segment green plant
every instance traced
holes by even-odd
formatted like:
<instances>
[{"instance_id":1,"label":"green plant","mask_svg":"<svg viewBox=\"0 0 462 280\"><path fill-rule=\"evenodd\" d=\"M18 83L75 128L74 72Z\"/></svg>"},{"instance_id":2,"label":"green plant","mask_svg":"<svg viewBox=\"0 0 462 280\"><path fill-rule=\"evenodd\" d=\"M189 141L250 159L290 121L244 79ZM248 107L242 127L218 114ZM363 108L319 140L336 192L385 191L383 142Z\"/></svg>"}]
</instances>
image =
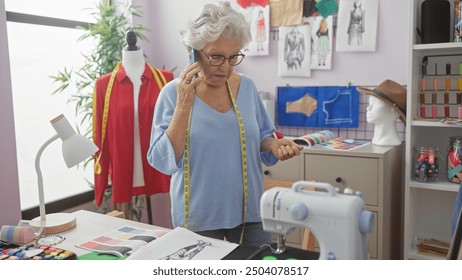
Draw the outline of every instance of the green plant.
<instances>
[{"instance_id":1,"label":"green plant","mask_svg":"<svg viewBox=\"0 0 462 280\"><path fill-rule=\"evenodd\" d=\"M77 40L93 40L96 44L95 48L88 54L83 54L85 63L79 68L71 67L70 69L66 67L55 76L50 76L58 86L51 94L57 94L70 93L68 103L75 103L75 114L79 120L76 129L79 133L89 138L92 136L92 104L93 90L96 79L101 76L112 71L118 62L121 61L121 51L126 44L125 38L127 30L135 30L138 39L147 40L144 33L147 29L139 25L132 26L128 19L135 17L141 17L140 7L117 2L117 4L111 4L111 0L104 0L93 8L89 8L91 15L95 18L96 23L76 27L86 32Z\"/></svg>"}]
</instances>

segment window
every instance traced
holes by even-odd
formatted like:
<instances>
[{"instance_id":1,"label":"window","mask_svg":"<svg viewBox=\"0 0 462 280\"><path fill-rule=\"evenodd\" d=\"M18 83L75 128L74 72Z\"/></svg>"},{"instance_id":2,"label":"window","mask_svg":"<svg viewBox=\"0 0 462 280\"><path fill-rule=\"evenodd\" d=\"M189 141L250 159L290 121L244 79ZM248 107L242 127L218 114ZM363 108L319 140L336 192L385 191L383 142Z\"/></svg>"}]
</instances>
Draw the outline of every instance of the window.
<instances>
[{"instance_id":1,"label":"window","mask_svg":"<svg viewBox=\"0 0 462 280\"><path fill-rule=\"evenodd\" d=\"M72 125L77 122L74 111L74 104L68 104L69 94L63 94L51 95L56 86L50 76L54 76L65 67L80 67L83 63L83 54L93 47L92 42L76 42L83 32L73 27L86 22L92 22L90 11L85 9L96 7L97 0L75 0L71 1L49 0L5 0L5 6L7 13L7 26L11 71L14 113L18 161L21 209L25 210L38 205L37 176L35 172L35 158L38 150L55 132L50 124L50 120L63 113ZM47 147L42 156L40 165L42 170L46 203L51 202L91 190L86 180L93 182L93 171L90 165L85 169L80 165L71 169L67 169L61 154L60 140Z\"/></svg>"}]
</instances>

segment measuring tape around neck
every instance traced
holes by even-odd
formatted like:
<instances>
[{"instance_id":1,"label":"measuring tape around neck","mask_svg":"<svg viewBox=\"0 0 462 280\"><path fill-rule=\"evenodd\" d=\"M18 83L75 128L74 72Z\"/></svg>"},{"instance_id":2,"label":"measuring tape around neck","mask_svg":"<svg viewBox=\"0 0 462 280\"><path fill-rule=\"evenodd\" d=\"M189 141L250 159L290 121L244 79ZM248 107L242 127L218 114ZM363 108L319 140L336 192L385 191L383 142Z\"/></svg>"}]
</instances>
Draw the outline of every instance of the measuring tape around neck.
<instances>
[{"instance_id":1,"label":"measuring tape around neck","mask_svg":"<svg viewBox=\"0 0 462 280\"><path fill-rule=\"evenodd\" d=\"M100 175L102 170L100 162L104 145L106 133L109 108L110 98L112 90L114 83L115 77L120 68L122 64L121 62L118 62L111 74L105 94L102 121L101 137L100 152L95 162L94 167L94 172ZM148 64L148 65L152 72L157 83L159 90L168 82L161 71L155 68ZM96 111L96 87L95 85L93 96L93 115ZM96 135L96 118L93 118L93 135Z\"/></svg>"},{"instance_id":2,"label":"measuring tape around neck","mask_svg":"<svg viewBox=\"0 0 462 280\"><path fill-rule=\"evenodd\" d=\"M246 143L245 130L244 125L241 114L238 108L237 103L233 94L230 86L227 80L228 90L236 116L238 122L240 142L241 158L242 177L243 189L243 202L242 221L243 227L240 238L240 243L242 243L243 239L248 200L248 185L247 166ZM184 227L188 228L190 205L190 194L191 190L190 171L190 134L192 114L192 107L189 116L187 129L186 131L184 163L184 221L185 219Z\"/></svg>"}]
</instances>

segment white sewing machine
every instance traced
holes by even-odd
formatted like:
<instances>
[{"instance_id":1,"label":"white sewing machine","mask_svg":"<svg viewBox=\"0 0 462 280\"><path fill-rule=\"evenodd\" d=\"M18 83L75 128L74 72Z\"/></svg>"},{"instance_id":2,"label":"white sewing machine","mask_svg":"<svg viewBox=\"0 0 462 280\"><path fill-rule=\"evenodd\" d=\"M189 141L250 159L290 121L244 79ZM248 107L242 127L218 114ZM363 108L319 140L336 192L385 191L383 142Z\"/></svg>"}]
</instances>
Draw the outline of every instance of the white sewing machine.
<instances>
[{"instance_id":1,"label":"white sewing machine","mask_svg":"<svg viewBox=\"0 0 462 280\"><path fill-rule=\"evenodd\" d=\"M359 194L343 194L336 191L335 187L327 183L300 181L293 183L292 188L274 187L265 192L262 196L260 206L264 231L278 233L279 237L276 250L272 252L276 254L282 254L285 250L285 236L297 226L309 228L317 239L320 251L320 259L368 259L367 236L372 230L374 225L373 213L365 209L365 204ZM316 191L304 189L307 187L316 187Z\"/></svg>"}]
</instances>

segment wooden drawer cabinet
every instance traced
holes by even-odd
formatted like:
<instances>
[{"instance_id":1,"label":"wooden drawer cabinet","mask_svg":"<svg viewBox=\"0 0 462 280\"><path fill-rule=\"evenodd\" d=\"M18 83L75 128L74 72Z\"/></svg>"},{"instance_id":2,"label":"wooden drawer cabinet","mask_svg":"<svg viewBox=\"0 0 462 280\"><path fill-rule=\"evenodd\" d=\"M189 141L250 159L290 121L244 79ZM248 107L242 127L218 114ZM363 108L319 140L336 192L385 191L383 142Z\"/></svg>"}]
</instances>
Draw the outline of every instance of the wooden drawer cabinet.
<instances>
[{"instance_id":1,"label":"wooden drawer cabinet","mask_svg":"<svg viewBox=\"0 0 462 280\"><path fill-rule=\"evenodd\" d=\"M378 206L378 197L379 159L375 158L343 156L339 155L306 154L304 155L304 162L305 166L304 173L304 179L330 183L334 186L339 186L343 192L344 188L348 187L356 191L362 192L362 197L366 204Z\"/></svg>"},{"instance_id":2,"label":"wooden drawer cabinet","mask_svg":"<svg viewBox=\"0 0 462 280\"><path fill-rule=\"evenodd\" d=\"M280 161L276 164L272 166L263 166L264 179L267 180L290 181L293 182L301 180L302 176L303 166L303 156L298 156L285 161Z\"/></svg>"},{"instance_id":3,"label":"wooden drawer cabinet","mask_svg":"<svg viewBox=\"0 0 462 280\"><path fill-rule=\"evenodd\" d=\"M262 170L267 171L265 175L265 182L271 180L280 180L294 182L300 180L326 182L339 188L340 193L347 187L361 192L367 209L374 213L375 223L373 232L369 234L368 246L370 259L401 259L402 233L402 196L403 192L402 175L403 158L401 146L393 147L384 147L369 145L350 151L339 151L320 149L306 148L301 156L287 161L280 162L276 165L269 168L265 166ZM298 229L290 236L291 244L298 242L300 234L304 229Z\"/></svg>"}]
</instances>

